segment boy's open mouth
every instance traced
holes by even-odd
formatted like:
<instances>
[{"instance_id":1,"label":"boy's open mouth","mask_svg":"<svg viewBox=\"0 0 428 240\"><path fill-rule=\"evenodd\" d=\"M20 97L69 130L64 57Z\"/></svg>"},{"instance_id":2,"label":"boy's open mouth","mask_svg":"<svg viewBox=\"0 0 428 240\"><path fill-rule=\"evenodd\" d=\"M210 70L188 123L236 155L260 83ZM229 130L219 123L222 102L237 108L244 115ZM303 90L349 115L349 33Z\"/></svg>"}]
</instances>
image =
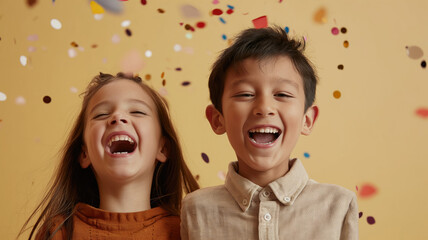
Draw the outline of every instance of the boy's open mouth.
<instances>
[{"instance_id":1,"label":"boy's open mouth","mask_svg":"<svg viewBox=\"0 0 428 240\"><path fill-rule=\"evenodd\" d=\"M267 145L273 143L281 134L281 130L276 128L270 127L266 127L262 128L255 128L248 131L249 137L251 141L258 144Z\"/></svg>"},{"instance_id":2,"label":"boy's open mouth","mask_svg":"<svg viewBox=\"0 0 428 240\"><path fill-rule=\"evenodd\" d=\"M115 154L126 154L131 153L135 150L137 145L133 139L126 135L116 135L112 137L111 138L107 144L110 152L110 153Z\"/></svg>"}]
</instances>

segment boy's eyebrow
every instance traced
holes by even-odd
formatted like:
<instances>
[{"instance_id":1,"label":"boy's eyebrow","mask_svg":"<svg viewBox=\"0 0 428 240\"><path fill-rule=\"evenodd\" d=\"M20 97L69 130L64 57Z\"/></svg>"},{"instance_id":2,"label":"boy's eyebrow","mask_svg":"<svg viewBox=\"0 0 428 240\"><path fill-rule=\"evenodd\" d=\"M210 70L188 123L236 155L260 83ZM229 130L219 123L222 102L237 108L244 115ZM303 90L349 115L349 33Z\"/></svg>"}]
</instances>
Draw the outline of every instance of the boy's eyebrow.
<instances>
[{"instance_id":1,"label":"boy's eyebrow","mask_svg":"<svg viewBox=\"0 0 428 240\"><path fill-rule=\"evenodd\" d=\"M281 82L286 82L284 83L289 84L293 86L294 88L299 89L299 85L296 82L286 78L279 78L277 79ZM251 80L245 79L246 78L242 79L236 81L232 83L232 87L234 87L241 84L246 83L251 83Z\"/></svg>"},{"instance_id":2,"label":"boy's eyebrow","mask_svg":"<svg viewBox=\"0 0 428 240\"><path fill-rule=\"evenodd\" d=\"M145 102L145 101L137 99L129 99L128 102L141 104L144 105L152 111L154 110L150 107L150 105ZM90 114L98 108L104 105L107 105L111 103L111 101L105 100L107 101L103 101L99 103L92 108L89 113Z\"/></svg>"}]
</instances>

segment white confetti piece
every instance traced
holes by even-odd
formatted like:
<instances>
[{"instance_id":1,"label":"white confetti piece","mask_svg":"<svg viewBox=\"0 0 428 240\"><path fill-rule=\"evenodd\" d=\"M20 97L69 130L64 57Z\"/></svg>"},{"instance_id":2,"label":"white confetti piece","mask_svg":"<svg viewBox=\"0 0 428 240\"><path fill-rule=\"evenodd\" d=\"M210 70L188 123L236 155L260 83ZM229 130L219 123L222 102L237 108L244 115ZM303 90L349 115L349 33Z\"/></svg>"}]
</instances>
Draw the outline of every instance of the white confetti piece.
<instances>
[{"instance_id":1,"label":"white confetti piece","mask_svg":"<svg viewBox=\"0 0 428 240\"><path fill-rule=\"evenodd\" d=\"M5 93L1 92L0 93L0 101L6 101L7 97Z\"/></svg>"},{"instance_id":2,"label":"white confetti piece","mask_svg":"<svg viewBox=\"0 0 428 240\"><path fill-rule=\"evenodd\" d=\"M145 52L145 56L148 58L150 58L152 56L152 52L149 50L148 50Z\"/></svg>"},{"instance_id":3,"label":"white confetti piece","mask_svg":"<svg viewBox=\"0 0 428 240\"><path fill-rule=\"evenodd\" d=\"M54 29L58 30L62 28L62 23L57 19L52 19L51 21L51 25Z\"/></svg>"},{"instance_id":4,"label":"white confetti piece","mask_svg":"<svg viewBox=\"0 0 428 240\"><path fill-rule=\"evenodd\" d=\"M28 65L27 64L27 57L25 56L20 56L20 63L24 66Z\"/></svg>"},{"instance_id":5,"label":"white confetti piece","mask_svg":"<svg viewBox=\"0 0 428 240\"><path fill-rule=\"evenodd\" d=\"M131 22L130 20L126 20L122 22L121 25L122 27L126 27L130 26Z\"/></svg>"},{"instance_id":6,"label":"white confetti piece","mask_svg":"<svg viewBox=\"0 0 428 240\"><path fill-rule=\"evenodd\" d=\"M182 50L182 46L178 44L175 44L174 47L174 51L178 52Z\"/></svg>"}]
</instances>

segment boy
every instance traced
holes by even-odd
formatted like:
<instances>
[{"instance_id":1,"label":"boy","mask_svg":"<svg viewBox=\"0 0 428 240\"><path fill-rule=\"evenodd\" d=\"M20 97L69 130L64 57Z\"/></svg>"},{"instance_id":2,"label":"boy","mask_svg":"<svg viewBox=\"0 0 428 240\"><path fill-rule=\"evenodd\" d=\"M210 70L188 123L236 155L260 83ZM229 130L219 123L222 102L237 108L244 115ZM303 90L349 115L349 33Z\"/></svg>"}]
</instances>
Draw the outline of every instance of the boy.
<instances>
[{"instance_id":1,"label":"boy","mask_svg":"<svg viewBox=\"0 0 428 240\"><path fill-rule=\"evenodd\" d=\"M321 239L358 239L358 215L355 193L335 185L321 184L309 178L300 160L296 159L288 160L300 134L309 135L318 116L318 107L314 105L317 80L315 72L310 63L302 53L305 47L304 42L289 39L285 31L278 27L246 30L239 35L233 45L226 49L215 63L209 80L210 96L213 105L207 106L206 115L215 134L226 134L236 154L238 161L230 163L225 185L202 189L188 195L183 201L181 231L181 239Z\"/></svg>"}]
</instances>

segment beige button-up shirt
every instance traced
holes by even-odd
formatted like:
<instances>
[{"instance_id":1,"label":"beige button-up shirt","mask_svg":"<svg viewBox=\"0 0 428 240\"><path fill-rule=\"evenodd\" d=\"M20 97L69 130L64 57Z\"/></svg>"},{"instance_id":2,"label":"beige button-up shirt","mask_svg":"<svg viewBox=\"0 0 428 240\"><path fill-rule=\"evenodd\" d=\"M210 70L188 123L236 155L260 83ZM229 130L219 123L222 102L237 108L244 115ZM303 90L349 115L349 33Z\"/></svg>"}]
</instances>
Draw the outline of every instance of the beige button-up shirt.
<instances>
[{"instance_id":1,"label":"beige button-up shirt","mask_svg":"<svg viewBox=\"0 0 428 240\"><path fill-rule=\"evenodd\" d=\"M302 240L351 240L358 239L358 213L355 193L336 185L318 183L309 178L300 160L296 159L290 161L290 170L282 177L262 188L237 173L237 162L230 164L226 180L224 185L202 189L187 195L183 202L181 217L181 239L229 239L233 240L242 239L265 239L274 240L279 239Z\"/></svg>"}]
</instances>

